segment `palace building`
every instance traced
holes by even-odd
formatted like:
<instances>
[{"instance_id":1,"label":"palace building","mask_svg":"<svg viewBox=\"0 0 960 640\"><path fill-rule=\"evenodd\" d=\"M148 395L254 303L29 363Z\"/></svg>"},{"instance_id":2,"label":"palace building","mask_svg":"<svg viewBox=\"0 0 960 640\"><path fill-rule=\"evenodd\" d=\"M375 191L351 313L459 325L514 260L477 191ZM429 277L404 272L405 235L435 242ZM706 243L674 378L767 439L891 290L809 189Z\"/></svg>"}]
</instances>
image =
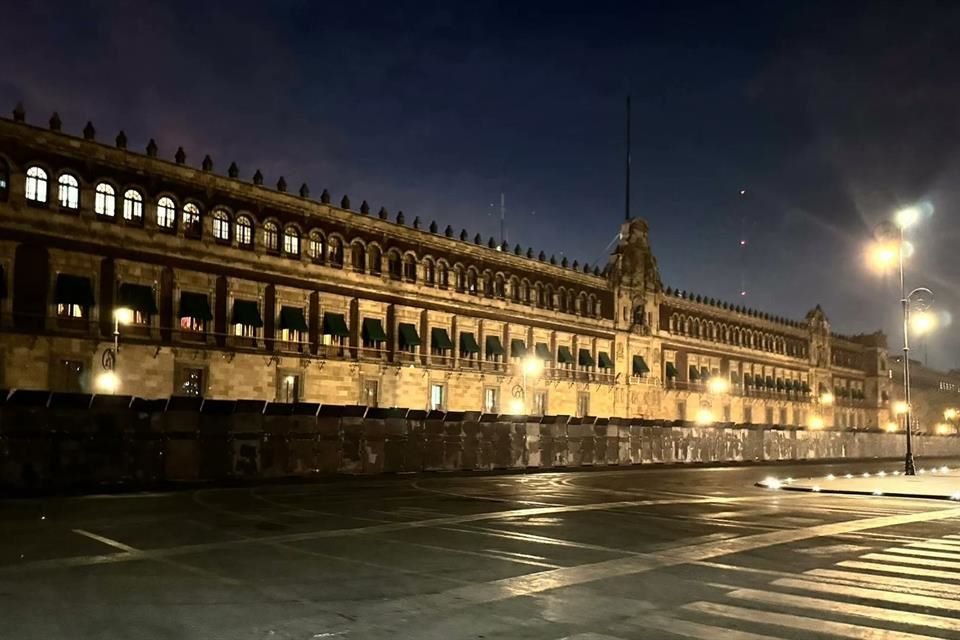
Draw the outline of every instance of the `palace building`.
<instances>
[{"instance_id":1,"label":"palace building","mask_svg":"<svg viewBox=\"0 0 960 640\"><path fill-rule=\"evenodd\" d=\"M180 148L168 162L151 139L143 154L129 149L122 131L111 145L99 140L90 122L79 137L63 133L56 113L44 128L28 124L19 105L11 119L0 119L0 387L119 393L148 398L189 395L217 398L509 413L588 415L712 422L874 428L886 424L890 387L885 340L880 333L843 338L831 332L827 317L818 306L802 320L789 320L663 286L643 219L624 222L618 243L606 266L556 260L542 250L508 246L439 224L351 202L346 195L334 202L326 190L313 199L306 184L291 193L283 176L270 188L258 170L247 180L234 163L221 176L208 156L193 168Z\"/></svg>"}]
</instances>

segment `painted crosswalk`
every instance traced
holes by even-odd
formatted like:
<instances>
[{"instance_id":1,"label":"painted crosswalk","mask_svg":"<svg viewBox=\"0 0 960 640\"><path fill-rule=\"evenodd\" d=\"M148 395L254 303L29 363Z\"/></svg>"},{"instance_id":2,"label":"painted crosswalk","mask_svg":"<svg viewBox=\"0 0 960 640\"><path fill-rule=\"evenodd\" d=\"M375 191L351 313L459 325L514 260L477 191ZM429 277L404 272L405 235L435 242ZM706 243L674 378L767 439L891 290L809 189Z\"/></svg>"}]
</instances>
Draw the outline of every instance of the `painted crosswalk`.
<instances>
[{"instance_id":1,"label":"painted crosswalk","mask_svg":"<svg viewBox=\"0 0 960 640\"><path fill-rule=\"evenodd\" d=\"M771 581L760 589L755 583L747 588L724 584L716 598L686 603L673 610L636 618L631 626L645 630L644 638L688 638L696 640L785 640L793 638L842 638L856 640L929 640L960 637L960 534L919 541L864 553L854 559L837 562L830 566L793 574L771 571Z\"/></svg>"}]
</instances>

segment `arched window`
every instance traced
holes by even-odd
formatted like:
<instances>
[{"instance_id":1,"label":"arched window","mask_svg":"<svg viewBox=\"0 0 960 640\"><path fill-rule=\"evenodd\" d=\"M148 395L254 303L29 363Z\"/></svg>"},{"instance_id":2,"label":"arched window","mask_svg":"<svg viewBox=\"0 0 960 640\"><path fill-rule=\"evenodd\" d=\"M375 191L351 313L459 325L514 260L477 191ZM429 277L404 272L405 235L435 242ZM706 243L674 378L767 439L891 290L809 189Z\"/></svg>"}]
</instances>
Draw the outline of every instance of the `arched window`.
<instances>
[{"instance_id":1,"label":"arched window","mask_svg":"<svg viewBox=\"0 0 960 640\"><path fill-rule=\"evenodd\" d=\"M328 260L330 265L339 268L343 267L343 245L341 240L337 237L332 237L328 239Z\"/></svg>"},{"instance_id":2,"label":"arched window","mask_svg":"<svg viewBox=\"0 0 960 640\"><path fill-rule=\"evenodd\" d=\"M58 201L61 208L75 210L79 208L79 184L77 178L69 174L63 174L59 177L58 184Z\"/></svg>"},{"instance_id":3,"label":"arched window","mask_svg":"<svg viewBox=\"0 0 960 640\"><path fill-rule=\"evenodd\" d=\"M416 282L417 278L417 262L413 255L406 255L403 259L403 276L406 281L411 282Z\"/></svg>"},{"instance_id":4,"label":"arched window","mask_svg":"<svg viewBox=\"0 0 960 640\"><path fill-rule=\"evenodd\" d=\"M313 262L317 263L321 263L325 260L324 243L324 239L321 233L316 230L310 231L308 242L308 255Z\"/></svg>"},{"instance_id":5,"label":"arched window","mask_svg":"<svg viewBox=\"0 0 960 640\"><path fill-rule=\"evenodd\" d=\"M4 160L0 159L0 201L7 201L9 194L9 169L8 165Z\"/></svg>"},{"instance_id":6,"label":"arched window","mask_svg":"<svg viewBox=\"0 0 960 640\"><path fill-rule=\"evenodd\" d=\"M522 301L520 282L516 277L510 279L510 293L512 301L518 303Z\"/></svg>"},{"instance_id":7,"label":"arched window","mask_svg":"<svg viewBox=\"0 0 960 640\"><path fill-rule=\"evenodd\" d=\"M143 214L143 199L141 195L137 190L129 189L124 193L123 214L124 221L132 223L142 224Z\"/></svg>"},{"instance_id":8,"label":"arched window","mask_svg":"<svg viewBox=\"0 0 960 640\"><path fill-rule=\"evenodd\" d=\"M466 289L466 277L462 267L459 265L454 266L454 282L456 291L460 292L464 292Z\"/></svg>"},{"instance_id":9,"label":"arched window","mask_svg":"<svg viewBox=\"0 0 960 640\"><path fill-rule=\"evenodd\" d=\"M436 284L436 269L435 265L433 261L429 259L425 259L423 262L424 270L424 279L425 283L432 286Z\"/></svg>"},{"instance_id":10,"label":"arched window","mask_svg":"<svg viewBox=\"0 0 960 640\"><path fill-rule=\"evenodd\" d=\"M551 285L546 285L544 292L544 307L551 310L554 308L554 296L553 289Z\"/></svg>"},{"instance_id":11,"label":"arched window","mask_svg":"<svg viewBox=\"0 0 960 640\"><path fill-rule=\"evenodd\" d=\"M251 248L253 245L253 225L252 220L247 216L241 215L237 217L235 229L236 231L236 237L238 245L245 248Z\"/></svg>"},{"instance_id":12,"label":"arched window","mask_svg":"<svg viewBox=\"0 0 960 640\"><path fill-rule=\"evenodd\" d=\"M389 252L387 260L388 264L388 273L391 279L400 280L402 275L401 256L396 250Z\"/></svg>"},{"instance_id":13,"label":"arched window","mask_svg":"<svg viewBox=\"0 0 960 640\"><path fill-rule=\"evenodd\" d=\"M277 224L271 221L266 221L263 226L264 242L265 249L269 252L279 252L279 230Z\"/></svg>"},{"instance_id":14,"label":"arched window","mask_svg":"<svg viewBox=\"0 0 960 640\"><path fill-rule=\"evenodd\" d=\"M367 252L362 242L354 241L351 245L351 264L354 271L360 273L366 273L366 268Z\"/></svg>"},{"instance_id":15,"label":"arched window","mask_svg":"<svg viewBox=\"0 0 960 640\"><path fill-rule=\"evenodd\" d=\"M176 208L172 199L168 197L163 197L158 200L157 206L156 221L159 228L171 230L175 227L176 214L175 212Z\"/></svg>"},{"instance_id":16,"label":"arched window","mask_svg":"<svg viewBox=\"0 0 960 640\"><path fill-rule=\"evenodd\" d=\"M99 215L111 218L115 217L115 190L110 184L104 183L99 183L96 188L95 197L95 213Z\"/></svg>"},{"instance_id":17,"label":"arched window","mask_svg":"<svg viewBox=\"0 0 960 640\"><path fill-rule=\"evenodd\" d=\"M449 270L447 264L444 262L439 262L437 266L437 278L438 286L442 289L447 289L449 286Z\"/></svg>"},{"instance_id":18,"label":"arched window","mask_svg":"<svg viewBox=\"0 0 960 640\"><path fill-rule=\"evenodd\" d=\"M504 278L501 274L497 274L494 279L493 287L494 293L496 297L501 299L505 297L505 282Z\"/></svg>"},{"instance_id":19,"label":"arched window","mask_svg":"<svg viewBox=\"0 0 960 640\"><path fill-rule=\"evenodd\" d=\"M213 223L213 235L216 240L222 242L230 242L230 218L228 213L221 209L217 209L212 213Z\"/></svg>"},{"instance_id":20,"label":"arched window","mask_svg":"<svg viewBox=\"0 0 960 640\"><path fill-rule=\"evenodd\" d=\"M200 211L197 205L193 203L188 203L184 205L182 213L184 234L188 237L195 238L200 238L202 234L202 227Z\"/></svg>"},{"instance_id":21,"label":"arched window","mask_svg":"<svg viewBox=\"0 0 960 640\"><path fill-rule=\"evenodd\" d=\"M382 254L380 248L375 245L370 245L368 248L368 252L369 270L372 275L380 275L382 272Z\"/></svg>"},{"instance_id":22,"label":"arched window","mask_svg":"<svg viewBox=\"0 0 960 640\"><path fill-rule=\"evenodd\" d=\"M535 297L536 306L541 308L545 307L545 294L543 289L540 283L538 281L535 285L534 291L535 293L534 299Z\"/></svg>"},{"instance_id":23,"label":"arched window","mask_svg":"<svg viewBox=\"0 0 960 640\"><path fill-rule=\"evenodd\" d=\"M298 229L289 225L284 230L283 250L285 254L292 256L300 256L300 241L301 237Z\"/></svg>"},{"instance_id":24,"label":"arched window","mask_svg":"<svg viewBox=\"0 0 960 640\"><path fill-rule=\"evenodd\" d=\"M479 290L477 285L478 275L476 271L472 268L467 270L466 279L466 291L471 294L478 294Z\"/></svg>"},{"instance_id":25,"label":"arched window","mask_svg":"<svg viewBox=\"0 0 960 640\"><path fill-rule=\"evenodd\" d=\"M48 177L46 171L41 168L36 166L28 167L25 187L27 200L41 204L46 204L48 199Z\"/></svg>"}]
</instances>

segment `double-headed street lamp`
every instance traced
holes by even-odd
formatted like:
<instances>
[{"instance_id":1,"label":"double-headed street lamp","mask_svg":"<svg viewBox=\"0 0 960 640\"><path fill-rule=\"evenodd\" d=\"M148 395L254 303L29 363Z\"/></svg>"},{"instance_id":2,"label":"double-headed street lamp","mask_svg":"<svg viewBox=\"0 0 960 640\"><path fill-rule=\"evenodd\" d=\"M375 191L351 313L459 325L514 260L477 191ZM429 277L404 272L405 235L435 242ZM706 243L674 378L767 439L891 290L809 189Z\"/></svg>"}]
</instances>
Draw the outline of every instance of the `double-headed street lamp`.
<instances>
[{"instance_id":1,"label":"double-headed street lamp","mask_svg":"<svg viewBox=\"0 0 960 640\"><path fill-rule=\"evenodd\" d=\"M870 256L873 263L882 269L889 268L895 260L898 268L902 314L903 340L903 373L904 401L895 407L895 413L903 414L906 437L905 475L916 475L912 441L910 370L909 351L909 335L911 328L917 333L929 332L935 325L934 317L927 311L933 296L932 290L922 287L916 288L908 293L905 286L904 267L904 259L912 250L912 246L905 241L905 230L918 222L921 215L921 209L917 207L910 207L897 212L892 223L883 223L877 229L876 236L877 242L871 249ZM914 311L912 320L910 312Z\"/></svg>"}]
</instances>

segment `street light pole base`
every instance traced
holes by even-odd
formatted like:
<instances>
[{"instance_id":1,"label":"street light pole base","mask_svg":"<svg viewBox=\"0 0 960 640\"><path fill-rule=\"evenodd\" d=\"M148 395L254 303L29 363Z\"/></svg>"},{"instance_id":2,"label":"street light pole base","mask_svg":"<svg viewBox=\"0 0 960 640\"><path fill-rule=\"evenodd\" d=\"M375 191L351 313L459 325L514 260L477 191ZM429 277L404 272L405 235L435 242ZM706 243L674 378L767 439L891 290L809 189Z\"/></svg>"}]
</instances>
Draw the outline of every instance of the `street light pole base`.
<instances>
[{"instance_id":1,"label":"street light pole base","mask_svg":"<svg viewBox=\"0 0 960 640\"><path fill-rule=\"evenodd\" d=\"M907 453L905 459L905 468L904 473L908 476L916 476L916 470L914 458L912 453Z\"/></svg>"}]
</instances>

